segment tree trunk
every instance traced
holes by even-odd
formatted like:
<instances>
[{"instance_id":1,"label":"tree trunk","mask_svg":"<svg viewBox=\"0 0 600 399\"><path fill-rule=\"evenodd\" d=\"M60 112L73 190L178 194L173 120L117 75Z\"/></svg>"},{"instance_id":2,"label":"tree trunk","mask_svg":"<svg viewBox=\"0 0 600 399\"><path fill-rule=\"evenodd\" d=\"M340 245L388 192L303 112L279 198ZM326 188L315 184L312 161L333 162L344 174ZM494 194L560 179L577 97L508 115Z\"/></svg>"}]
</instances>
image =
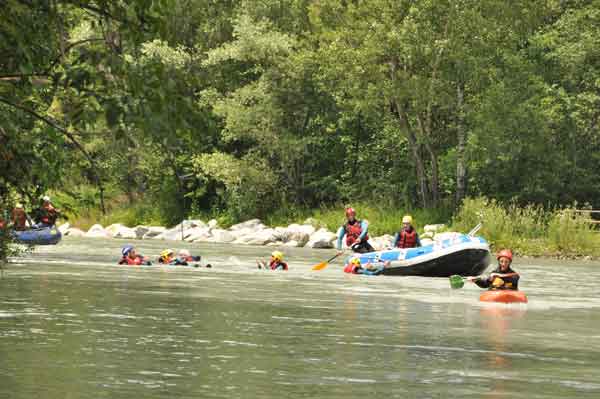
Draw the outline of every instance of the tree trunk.
<instances>
[{"instance_id":1,"label":"tree trunk","mask_svg":"<svg viewBox=\"0 0 600 399\"><path fill-rule=\"evenodd\" d=\"M421 206L426 208L429 207L429 192L427 186L427 181L424 163L419 150L419 145L416 137L408 122L408 117L402 108L402 111L394 99L391 105L393 112L397 119L408 140L409 147L415 163L416 172L417 176L418 190Z\"/></svg>"},{"instance_id":2,"label":"tree trunk","mask_svg":"<svg viewBox=\"0 0 600 399\"><path fill-rule=\"evenodd\" d=\"M466 133L464 122L464 89L462 83L457 84L457 106L458 110L457 127L457 158L456 181L456 187L455 206L459 207L466 194L466 175L467 173L465 159Z\"/></svg>"}]
</instances>

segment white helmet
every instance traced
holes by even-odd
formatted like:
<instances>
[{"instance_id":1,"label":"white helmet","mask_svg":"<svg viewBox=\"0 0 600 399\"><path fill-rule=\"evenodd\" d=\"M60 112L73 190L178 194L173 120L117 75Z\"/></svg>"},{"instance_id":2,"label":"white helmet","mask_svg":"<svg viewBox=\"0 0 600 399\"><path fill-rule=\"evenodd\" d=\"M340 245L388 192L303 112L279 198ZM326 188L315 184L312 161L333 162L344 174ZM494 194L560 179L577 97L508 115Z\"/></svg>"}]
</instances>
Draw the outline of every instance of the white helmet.
<instances>
[{"instance_id":1,"label":"white helmet","mask_svg":"<svg viewBox=\"0 0 600 399\"><path fill-rule=\"evenodd\" d=\"M190 252L186 249L180 249L180 252L179 250L178 255L183 257L187 257L191 256Z\"/></svg>"},{"instance_id":2,"label":"white helmet","mask_svg":"<svg viewBox=\"0 0 600 399\"><path fill-rule=\"evenodd\" d=\"M50 197L46 195L44 196L43 196L42 200L45 202L50 202Z\"/></svg>"}]
</instances>

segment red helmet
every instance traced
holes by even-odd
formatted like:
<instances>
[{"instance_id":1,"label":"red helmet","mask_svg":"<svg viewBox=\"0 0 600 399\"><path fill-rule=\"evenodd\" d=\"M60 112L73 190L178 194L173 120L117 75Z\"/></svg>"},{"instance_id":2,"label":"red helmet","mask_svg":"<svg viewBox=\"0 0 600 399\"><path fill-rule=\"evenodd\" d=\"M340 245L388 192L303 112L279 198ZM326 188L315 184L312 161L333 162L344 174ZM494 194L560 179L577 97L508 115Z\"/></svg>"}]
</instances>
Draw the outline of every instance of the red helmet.
<instances>
[{"instance_id":1,"label":"red helmet","mask_svg":"<svg viewBox=\"0 0 600 399\"><path fill-rule=\"evenodd\" d=\"M503 257L507 258L511 262L512 262L513 256L512 251L508 249L504 249L499 252L498 251L497 258L498 260Z\"/></svg>"},{"instance_id":2,"label":"red helmet","mask_svg":"<svg viewBox=\"0 0 600 399\"><path fill-rule=\"evenodd\" d=\"M348 207L347 209L346 207L345 213L346 217L355 217L356 213L356 212L353 207Z\"/></svg>"}]
</instances>

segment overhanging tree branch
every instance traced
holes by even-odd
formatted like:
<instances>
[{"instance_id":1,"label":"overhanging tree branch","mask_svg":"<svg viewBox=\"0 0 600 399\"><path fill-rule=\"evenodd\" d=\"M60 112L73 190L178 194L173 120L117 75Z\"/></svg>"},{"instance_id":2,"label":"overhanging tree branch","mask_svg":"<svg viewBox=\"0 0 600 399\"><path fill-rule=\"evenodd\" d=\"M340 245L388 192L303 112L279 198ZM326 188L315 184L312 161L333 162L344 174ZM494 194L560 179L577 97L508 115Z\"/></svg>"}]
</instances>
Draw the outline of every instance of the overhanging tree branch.
<instances>
[{"instance_id":1,"label":"overhanging tree branch","mask_svg":"<svg viewBox=\"0 0 600 399\"><path fill-rule=\"evenodd\" d=\"M100 197L101 209L104 215L106 212L104 201L104 188L97 170L98 168L93 158L77 140L74 135L65 128L61 126L56 122L49 118L39 114L38 112L20 104L17 104L0 97L0 102L1 102L9 106L22 111L45 123L50 126L59 131L80 151L89 162L99 190L100 192Z\"/></svg>"}]
</instances>

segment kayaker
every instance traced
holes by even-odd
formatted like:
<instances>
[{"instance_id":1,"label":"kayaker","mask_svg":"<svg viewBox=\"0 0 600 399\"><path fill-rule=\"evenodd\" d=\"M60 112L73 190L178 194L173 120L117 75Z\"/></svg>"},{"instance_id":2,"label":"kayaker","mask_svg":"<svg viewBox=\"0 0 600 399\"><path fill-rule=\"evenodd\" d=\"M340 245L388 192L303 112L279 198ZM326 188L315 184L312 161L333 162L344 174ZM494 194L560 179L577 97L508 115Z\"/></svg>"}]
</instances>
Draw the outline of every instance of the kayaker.
<instances>
[{"instance_id":1,"label":"kayaker","mask_svg":"<svg viewBox=\"0 0 600 399\"><path fill-rule=\"evenodd\" d=\"M360 253L374 252L375 250L368 241L369 238L368 233L368 222L356 219L356 212L351 206L345 209L345 214L347 221L339 230L338 235L337 246L338 254L343 253L342 244L343 237L346 236L346 245L355 252Z\"/></svg>"},{"instance_id":2,"label":"kayaker","mask_svg":"<svg viewBox=\"0 0 600 399\"><path fill-rule=\"evenodd\" d=\"M376 275L382 273L385 268L389 266L389 262L383 262L383 264L377 266L370 263L365 264L364 266L362 265L359 257L353 257L349 259L348 264L344 268L344 272L353 274Z\"/></svg>"},{"instance_id":3,"label":"kayaker","mask_svg":"<svg viewBox=\"0 0 600 399\"><path fill-rule=\"evenodd\" d=\"M400 231L396 233L394 241L394 247L401 248L409 248L420 247L421 244L418 233L412 224L412 217L409 215L405 215L402 220L403 227Z\"/></svg>"},{"instance_id":4,"label":"kayaker","mask_svg":"<svg viewBox=\"0 0 600 399\"><path fill-rule=\"evenodd\" d=\"M60 214L60 211L54 207L50 200L50 197L44 196L42 199L42 203L41 207L37 210L36 219L35 217L36 224L34 227L38 228L45 227L50 227L55 225L57 219Z\"/></svg>"},{"instance_id":5,"label":"kayaker","mask_svg":"<svg viewBox=\"0 0 600 399\"><path fill-rule=\"evenodd\" d=\"M482 288L487 288L491 290L518 290L518 283L521 276L511 268L512 259L513 259L512 251L509 249L503 249L497 254L498 266L489 276L475 277L468 277L467 280L473 282Z\"/></svg>"},{"instance_id":6,"label":"kayaker","mask_svg":"<svg viewBox=\"0 0 600 399\"><path fill-rule=\"evenodd\" d=\"M287 263L283 261L284 254L280 251L273 251L268 264L262 261L257 260L257 265L259 269L280 270L287 271L289 268Z\"/></svg>"},{"instance_id":7,"label":"kayaker","mask_svg":"<svg viewBox=\"0 0 600 399\"><path fill-rule=\"evenodd\" d=\"M22 204L17 203L13 209L11 213L11 220L13 229L19 231L23 231L27 229L27 220L28 218L26 213Z\"/></svg>"},{"instance_id":8,"label":"kayaker","mask_svg":"<svg viewBox=\"0 0 600 399\"><path fill-rule=\"evenodd\" d=\"M123 265L133 265L131 266L140 265L153 265L148 258L141 255L137 254L135 248L131 245L127 245L122 248L122 257L118 263L118 264Z\"/></svg>"}]
</instances>

